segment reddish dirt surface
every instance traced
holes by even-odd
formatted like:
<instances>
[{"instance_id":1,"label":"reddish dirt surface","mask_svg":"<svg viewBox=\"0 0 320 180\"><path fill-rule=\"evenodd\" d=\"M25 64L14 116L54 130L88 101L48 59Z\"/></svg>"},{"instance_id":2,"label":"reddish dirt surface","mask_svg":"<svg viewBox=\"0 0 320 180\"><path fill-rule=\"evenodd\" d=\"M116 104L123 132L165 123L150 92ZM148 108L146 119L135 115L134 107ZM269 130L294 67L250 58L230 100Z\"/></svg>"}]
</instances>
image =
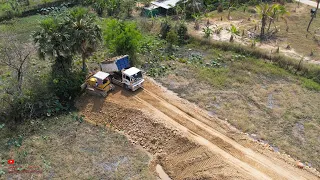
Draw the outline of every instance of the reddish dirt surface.
<instances>
[{"instance_id":1,"label":"reddish dirt surface","mask_svg":"<svg viewBox=\"0 0 320 180\"><path fill-rule=\"evenodd\" d=\"M218 118L209 116L208 113L185 100L179 98L174 94L148 78L145 83L144 88L134 92L130 92L117 87L115 91L109 94L107 99L86 95L79 99L77 105L83 115L85 115L87 121L109 127L115 128L125 134L133 143L141 146L153 155L154 159L150 166L153 171L156 164L160 164L169 176L173 179L320 179L320 174L314 169L305 167L302 169L296 168L296 161L284 155L271 151L268 146L259 144Z\"/></svg>"}]
</instances>

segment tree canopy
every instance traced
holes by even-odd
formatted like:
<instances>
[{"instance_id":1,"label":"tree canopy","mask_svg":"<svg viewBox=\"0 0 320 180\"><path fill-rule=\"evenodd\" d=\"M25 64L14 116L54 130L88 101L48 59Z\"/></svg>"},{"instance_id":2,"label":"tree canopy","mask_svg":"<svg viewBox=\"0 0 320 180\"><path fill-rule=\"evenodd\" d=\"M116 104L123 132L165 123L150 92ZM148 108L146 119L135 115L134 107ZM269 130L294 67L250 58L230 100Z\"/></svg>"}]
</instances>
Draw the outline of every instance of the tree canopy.
<instances>
[{"instance_id":1,"label":"tree canopy","mask_svg":"<svg viewBox=\"0 0 320 180\"><path fill-rule=\"evenodd\" d=\"M83 68L85 71L85 60L91 52L95 50L98 44L101 39L101 31L100 27L96 24L95 15L89 12L87 9L78 7L70 10L71 11L65 11L54 13L45 19L40 23L40 30L39 30L33 34L34 40L38 45L38 50L40 57L50 56L56 58L56 62L62 59L66 59L70 61L71 57L76 54L81 54L83 63Z\"/></svg>"},{"instance_id":2,"label":"tree canopy","mask_svg":"<svg viewBox=\"0 0 320 180\"><path fill-rule=\"evenodd\" d=\"M109 48L110 52L114 55L123 55L127 54L130 56L131 60L135 61L136 55L139 45L139 41L141 40L142 36L135 23L123 21L115 19L108 19L103 22L103 29L104 29L103 33L103 37L105 41L105 45Z\"/></svg>"}]
</instances>

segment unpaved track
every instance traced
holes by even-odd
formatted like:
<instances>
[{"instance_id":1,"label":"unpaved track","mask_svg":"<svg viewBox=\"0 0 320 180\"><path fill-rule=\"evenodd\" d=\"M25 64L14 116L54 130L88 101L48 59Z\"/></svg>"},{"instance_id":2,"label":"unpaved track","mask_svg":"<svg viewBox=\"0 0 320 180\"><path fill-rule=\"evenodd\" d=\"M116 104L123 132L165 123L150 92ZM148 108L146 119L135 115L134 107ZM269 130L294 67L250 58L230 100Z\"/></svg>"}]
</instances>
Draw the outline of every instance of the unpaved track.
<instances>
[{"instance_id":1,"label":"unpaved track","mask_svg":"<svg viewBox=\"0 0 320 180\"><path fill-rule=\"evenodd\" d=\"M251 177L254 179L319 179L316 176L304 170L299 169L293 166L288 164L282 160L272 157L271 161L269 157L243 146L234 140L228 137L225 132L230 131L225 129L217 122L218 120L208 116L204 111L196 108L184 101L179 100L174 94L170 93L149 80L145 82L145 88L134 93L125 91L122 90L109 95L107 100L124 106L137 109L151 113L155 117L162 120L164 123L169 124L183 132L191 140L207 148L210 152L219 157L232 169L243 174L242 178ZM213 162L214 158L209 158L206 166L210 166L210 161Z\"/></svg>"}]
</instances>

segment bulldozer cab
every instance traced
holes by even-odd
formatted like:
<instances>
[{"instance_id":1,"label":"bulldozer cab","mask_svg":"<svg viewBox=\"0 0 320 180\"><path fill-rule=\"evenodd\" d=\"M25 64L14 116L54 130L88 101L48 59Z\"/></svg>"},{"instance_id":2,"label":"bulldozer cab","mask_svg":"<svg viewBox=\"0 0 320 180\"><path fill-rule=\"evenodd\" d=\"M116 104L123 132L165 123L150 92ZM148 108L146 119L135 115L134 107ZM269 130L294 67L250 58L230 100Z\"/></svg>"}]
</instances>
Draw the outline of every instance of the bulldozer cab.
<instances>
[{"instance_id":1,"label":"bulldozer cab","mask_svg":"<svg viewBox=\"0 0 320 180\"><path fill-rule=\"evenodd\" d=\"M92 87L96 88L100 90L107 91L109 91L110 87L110 74L100 71L99 71L90 78L88 80L88 84Z\"/></svg>"}]
</instances>

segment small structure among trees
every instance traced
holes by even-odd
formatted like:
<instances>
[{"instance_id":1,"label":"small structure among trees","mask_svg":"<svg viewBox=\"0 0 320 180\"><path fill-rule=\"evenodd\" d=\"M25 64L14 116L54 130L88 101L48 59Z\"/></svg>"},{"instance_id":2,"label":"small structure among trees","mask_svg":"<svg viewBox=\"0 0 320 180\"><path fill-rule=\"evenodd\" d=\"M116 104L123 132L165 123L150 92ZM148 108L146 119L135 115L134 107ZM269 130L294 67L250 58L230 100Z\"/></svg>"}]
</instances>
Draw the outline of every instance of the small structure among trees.
<instances>
[{"instance_id":1,"label":"small structure among trees","mask_svg":"<svg viewBox=\"0 0 320 180\"><path fill-rule=\"evenodd\" d=\"M182 0L159 0L155 1L152 1L149 6L145 7L144 8L142 12L143 15L147 16L152 17L156 15L163 14L172 14L174 12L173 8L175 7L177 3L181 1Z\"/></svg>"}]
</instances>

